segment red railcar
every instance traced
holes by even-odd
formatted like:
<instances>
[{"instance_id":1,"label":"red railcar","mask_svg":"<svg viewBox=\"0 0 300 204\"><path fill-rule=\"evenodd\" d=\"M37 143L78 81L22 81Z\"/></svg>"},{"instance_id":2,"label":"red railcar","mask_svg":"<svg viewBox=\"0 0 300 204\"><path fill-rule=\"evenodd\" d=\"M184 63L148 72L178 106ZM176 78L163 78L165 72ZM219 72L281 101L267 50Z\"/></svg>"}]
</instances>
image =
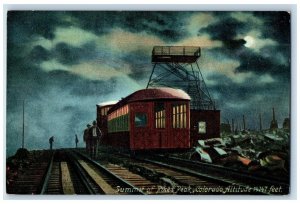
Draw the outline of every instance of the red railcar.
<instances>
[{"instance_id":1,"label":"red railcar","mask_svg":"<svg viewBox=\"0 0 300 204\"><path fill-rule=\"evenodd\" d=\"M103 128L102 130L107 137L107 144L116 147L121 147L133 150L177 149L186 149L190 148L190 96L181 90L170 88L150 88L137 91L116 103L115 105L111 106L107 113L107 132Z\"/></svg>"},{"instance_id":2,"label":"red railcar","mask_svg":"<svg viewBox=\"0 0 300 204\"><path fill-rule=\"evenodd\" d=\"M184 149L198 145L198 140L220 137L220 110L190 110L190 98L183 90L168 88L153 88L140 90L130 95L118 102L110 102L102 103L97 105L97 123L101 129L103 134L102 144L117 147L121 147L132 150L167 149Z\"/></svg>"},{"instance_id":3,"label":"red railcar","mask_svg":"<svg viewBox=\"0 0 300 204\"><path fill-rule=\"evenodd\" d=\"M107 102L104 102L96 105L97 111L97 124L100 128L102 132L103 136L101 143L106 145L110 143L108 143L108 138L107 131L108 133L107 126L107 113L110 108L118 102L116 101L111 101Z\"/></svg>"}]
</instances>

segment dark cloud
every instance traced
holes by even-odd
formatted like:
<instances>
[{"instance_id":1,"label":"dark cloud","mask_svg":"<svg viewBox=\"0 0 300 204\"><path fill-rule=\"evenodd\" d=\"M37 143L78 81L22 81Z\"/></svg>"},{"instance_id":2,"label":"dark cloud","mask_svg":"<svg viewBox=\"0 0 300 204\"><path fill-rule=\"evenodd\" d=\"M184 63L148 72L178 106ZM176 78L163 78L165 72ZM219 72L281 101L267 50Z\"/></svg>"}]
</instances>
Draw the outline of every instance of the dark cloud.
<instances>
[{"instance_id":1,"label":"dark cloud","mask_svg":"<svg viewBox=\"0 0 300 204\"><path fill-rule=\"evenodd\" d=\"M51 57L51 53L43 47L39 45L38 45L34 47L31 52L29 56L34 62L40 63L40 62L49 60Z\"/></svg>"},{"instance_id":2,"label":"dark cloud","mask_svg":"<svg viewBox=\"0 0 300 204\"><path fill-rule=\"evenodd\" d=\"M27 41L32 41L36 37L42 36L47 39L51 40L55 38L54 32L57 26L69 26L70 24L62 19L66 12L37 11L8 11L7 15L8 35L8 40L12 42L16 42L23 43Z\"/></svg>"},{"instance_id":3,"label":"dark cloud","mask_svg":"<svg viewBox=\"0 0 300 204\"><path fill-rule=\"evenodd\" d=\"M123 29L134 33L143 32L160 36L163 39L167 41L172 41L181 39L187 35L184 25L185 18L189 16L187 12L158 12L142 11L138 12L134 11L125 11L115 12L111 11L101 12L84 12L76 11L71 13L79 22L79 26L84 29L89 30L93 32L98 35L104 34L109 32L112 28L118 27Z\"/></svg>"},{"instance_id":4,"label":"dark cloud","mask_svg":"<svg viewBox=\"0 0 300 204\"><path fill-rule=\"evenodd\" d=\"M70 73L70 72L59 70L47 72L39 67L40 62L51 59L54 54L40 46L36 46L29 52L29 56L22 56L22 53L26 53L27 47L12 43L8 43L7 74L7 122L6 126L7 138L7 154L10 155L14 154L21 144L22 126L22 103L25 99L25 147L29 149L44 148L48 148L48 139L51 135L55 135L55 146L56 148L73 146L75 133L81 136L82 130L86 123L95 119L95 104L101 101L108 94L115 91L114 80L108 81L94 80L92 81ZM79 144L83 145L81 139Z\"/></svg>"},{"instance_id":5,"label":"dark cloud","mask_svg":"<svg viewBox=\"0 0 300 204\"><path fill-rule=\"evenodd\" d=\"M270 38L274 39L280 43L281 44L290 44L291 38L291 30L290 13L288 12L281 11L277 12L273 12L269 11L270 12L254 12L255 16L262 18L264 20L264 24L262 28L261 29L263 32L263 37L266 38Z\"/></svg>"},{"instance_id":6,"label":"dark cloud","mask_svg":"<svg viewBox=\"0 0 300 204\"><path fill-rule=\"evenodd\" d=\"M226 48L231 49L236 49L240 48L245 45L246 41L243 39L240 39L236 40L228 40L224 41L224 46L225 44Z\"/></svg>"},{"instance_id":7,"label":"dark cloud","mask_svg":"<svg viewBox=\"0 0 300 204\"><path fill-rule=\"evenodd\" d=\"M199 36L203 34L204 33L208 33L213 40L219 40L223 42L225 46L229 49L235 49L239 48L245 44L245 40L241 39L235 39L238 33L239 34L243 33L246 31L246 27L245 23L239 21L231 17L227 16L219 19L221 19L221 20L206 27L200 29L198 34Z\"/></svg>"},{"instance_id":8,"label":"dark cloud","mask_svg":"<svg viewBox=\"0 0 300 204\"><path fill-rule=\"evenodd\" d=\"M96 57L96 48L95 44L91 42L92 43L87 43L83 45L80 47L76 47L69 45L65 43L57 43L53 51L54 58L56 58L60 63L68 65L72 65L77 64L84 61L92 59Z\"/></svg>"},{"instance_id":9,"label":"dark cloud","mask_svg":"<svg viewBox=\"0 0 300 204\"><path fill-rule=\"evenodd\" d=\"M289 81L290 75L290 67L289 58L290 57L286 56L283 58L287 59L287 64L283 64L278 61L275 57L275 52L284 54L284 55L289 52L282 52L279 48L275 48L271 46L272 47L265 47L261 52L274 53L274 55L266 56L262 55L261 53L257 53L249 51L244 53L239 56L238 56L241 63L240 66L235 70L238 72L247 72L251 71L259 75L260 74L268 73L272 75L281 77Z\"/></svg>"},{"instance_id":10,"label":"dark cloud","mask_svg":"<svg viewBox=\"0 0 300 204\"><path fill-rule=\"evenodd\" d=\"M106 95L114 91L115 91L116 80L112 79L108 81L92 80L93 81L87 80L81 80L76 82L76 85L73 85L70 89L72 94L76 95L80 97L92 96L97 97L104 95Z\"/></svg>"},{"instance_id":11,"label":"dark cloud","mask_svg":"<svg viewBox=\"0 0 300 204\"><path fill-rule=\"evenodd\" d=\"M128 76L135 80L139 81L149 77L152 70L151 59L149 56L149 53L145 53L138 50L136 51L124 54L121 58L121 60L128 64L130 64L130 69L131 71L129 75Z\"/></svg>"},{"instance_id":12,"label":"dark cloud","mask_svg":"<svg viewBox=\"0 0 300 204\"><path fill-rule=\"evenodd\" d=\"M201 33L209 33L211 38L211 39L216 40L226 41L231 40L239 33L245 29L245 24L231 17L226 17L228 18L221 19L221 21L217 21L217 22L199 30L199 35L201 35Z\"/></svg>"},{"instance_id":13,"label":"dark cloud","mask_svg":"<svg viewBox=\"0 0 300 204\"><path fill-rule=\"evenodd\" d=\"M214 85L210 85L209 89L213 95L218 95L218 99L216 101L217 106L221 108L222 121L225 122L232 119L239 120L240 126L242 123L242 114L246 115L247 119L247 126L251 129L258 128L258 115L262 113L264 128L268 128L269 125L272 118L272 108L275 107L278 122L281 123L288 115L289 109L287 104L289 103L289 92L290 88L288 83L284 80L276 78L274 82L268 83L263 83L258 80L259 76L238 84L233 82L228 78L217 74L216 75L208 77L208 80L218 81L218 83Z\"/></svg>"},{"instance_id":14,"label":"dark cloud","mask_svg":"<svg viewBox=\"0 0 300 204\"><path fill-rule=\"evenodd\" d=\"M230 60L228 59L239 61L240 65L234 70L237 72L252 72L258 75L269 74L275 77L281 78L287 80L288 84L290 81L290 47L288 46L279 44L279 45L266 46L260 49L260 51L258 52L244 46L237 49L230 49L227 47L222 47L210 49L205 52L210 53L207 55L213 56L217 59L226 60Z\"/></svg>"}]
</instances>

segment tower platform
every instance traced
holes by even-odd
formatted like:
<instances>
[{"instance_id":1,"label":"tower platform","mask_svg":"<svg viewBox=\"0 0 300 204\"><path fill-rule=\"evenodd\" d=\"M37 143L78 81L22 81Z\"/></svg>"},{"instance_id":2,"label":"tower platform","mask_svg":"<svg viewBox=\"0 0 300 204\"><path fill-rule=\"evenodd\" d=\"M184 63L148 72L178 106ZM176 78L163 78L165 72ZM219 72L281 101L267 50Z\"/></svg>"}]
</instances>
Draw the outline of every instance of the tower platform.
<instances>
[{"instance_id":1,"label":"tower platform","mask_svg":"<svg viewBox=\"0 0 300 204\"><path fill-rule=\"evenodd\" d=\"M196 62L201 55L201 51L200 47L188 46L155 46L152 51L152 62L155 63L164 63L168 62L183 63L192 63Z\"/></svg>"}]
</instances>

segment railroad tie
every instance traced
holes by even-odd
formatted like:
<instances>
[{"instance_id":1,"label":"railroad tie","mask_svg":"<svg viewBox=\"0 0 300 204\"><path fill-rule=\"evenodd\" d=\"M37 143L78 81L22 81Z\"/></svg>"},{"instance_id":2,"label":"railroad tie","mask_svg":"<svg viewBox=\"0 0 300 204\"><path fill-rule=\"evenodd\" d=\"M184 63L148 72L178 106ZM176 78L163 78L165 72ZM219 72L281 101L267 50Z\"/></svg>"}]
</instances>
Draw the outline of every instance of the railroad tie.
<instances>
[{"instance_id":1,"label":"railroad tie","mask_svg":"<svg viewBox=\"0 0 300 204\"><path fill-rule=\"evenodd\" d=\"M64 195L65 194L75 194L74 186L73 185L70 174L68 166L66 162L61 162L62 181L62 186Z\"/></svg>"},{"instance_id":2,"label":"railroad tie","mask_svg":"<svg viewBox=\"0 0 300 204\"><path fill-rule=\"evenodd\" d=\"M106 194L118 194L115 188L114 190L100 175L85 162L82 160L80 160L78 161L81 165L86 171L93 179L97 184L103 191Z\"/></svg>"}]
</instances>

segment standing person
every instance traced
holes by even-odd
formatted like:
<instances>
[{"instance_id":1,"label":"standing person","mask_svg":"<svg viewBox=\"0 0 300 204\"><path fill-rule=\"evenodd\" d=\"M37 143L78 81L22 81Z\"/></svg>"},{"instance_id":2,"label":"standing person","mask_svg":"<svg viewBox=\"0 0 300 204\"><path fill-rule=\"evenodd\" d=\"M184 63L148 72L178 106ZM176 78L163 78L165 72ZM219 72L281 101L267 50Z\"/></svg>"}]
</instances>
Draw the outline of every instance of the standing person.
<instances>
[{"instance_id":1,"label":"standing person","mask_svg":"<svg viewBox=\"0 0 300 204\"><path fill-rule=\"evenodd\" d=\"M78 139L77 134L75 134L75 140L76 148L77 148L79 140Z\"/></svg>"},{"instance_id":2,"label":"standing person","mask_svg":"<svg viewBox=\"0 0 300 204\"><path fill-rule=\"evenodd\" d=\"M100 140L102 136L101 130L97 126L97 125L96 121L93 121L93 125L89 130L89 131L91 138L91 157L96 158L97 158L98 154L98 149Z\"/></svg>"},{"instance_id":3,"label":"standing person","mask_svg":"<svg viewBox=\"0 0 300 204\"><path fill-rule=\"evenodd\" d=\"M49 138L50 150L52 150L52 146L54 141L54 136L53 136Z\"/></svg>"},{"instance_id":4,"label":"standing person","mask_svg":"<svg viewBox=\"0 0 300 204\"><path fill-rule=\"evenodd\" d=\"M91 143L90 141L89 130L91 126L90 124L87 124L87 127L84 131L83 139L86 144L86 152L90 154L90 143Z\"/></svg>"}]
</instances>

